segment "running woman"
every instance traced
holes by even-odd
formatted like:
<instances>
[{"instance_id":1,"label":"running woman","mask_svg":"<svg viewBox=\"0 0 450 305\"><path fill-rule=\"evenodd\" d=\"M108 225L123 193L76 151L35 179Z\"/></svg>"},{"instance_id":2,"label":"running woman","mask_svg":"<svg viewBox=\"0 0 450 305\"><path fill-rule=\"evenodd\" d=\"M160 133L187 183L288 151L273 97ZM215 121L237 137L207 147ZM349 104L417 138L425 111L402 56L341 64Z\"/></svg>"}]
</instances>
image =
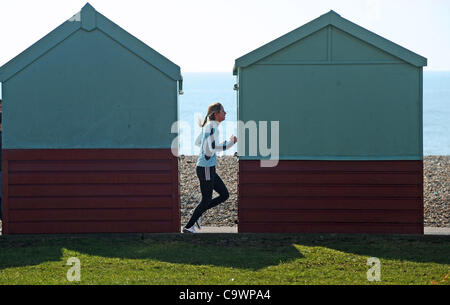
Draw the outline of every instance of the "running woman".
<instances>
[{"instance_id":1,"label":"running woman","mask_svg":"<svg viewBox=\"0 0 450 305\"><path fill-rule=\"evenodd\" d=\"M218 135L217 129L220 123L225 120L226 113L223 107L220 103L214 103L208 107L208 111L203 122L199 119L199 124L202 129L202 134L196 139L196 145L200 145L201 149L197 162L196 173L199 180L202 197L201 201L193 212L189 221L182 230L183 233L195 233L194 224L200 229L200 218L204 212L226 201L229 197L229 193L227 188L222 180L216 172L216 167L217 163L216 156L216 152L224 151L230 148L237 142L237 138L233 134L229 140L217 145ZM212 199L213 190L219 193L218 197ZM210 122L206 125L208 118Z\"/></svg>"}]
</instances>

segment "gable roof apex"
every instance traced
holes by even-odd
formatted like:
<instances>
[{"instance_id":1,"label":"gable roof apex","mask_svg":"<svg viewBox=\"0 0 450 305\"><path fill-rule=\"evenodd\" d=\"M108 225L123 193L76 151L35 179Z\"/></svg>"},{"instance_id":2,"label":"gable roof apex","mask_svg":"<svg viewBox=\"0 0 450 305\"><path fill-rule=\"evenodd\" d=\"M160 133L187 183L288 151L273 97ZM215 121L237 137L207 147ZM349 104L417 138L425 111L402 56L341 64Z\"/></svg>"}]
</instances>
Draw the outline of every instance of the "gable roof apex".
<instances>
[{"instance_id":1,"label":"gable roof apex","mask_svg":"<svg viewBox=\"0 0 450 305\"><path fill-rule=\"evenodd\" d=\"M6 81L35 61L48 51L63 41L73 33L81 29L87 31L98 29L134 54L166 75L170 78L177 81L181 81L182 79L180 71L180 67L126 31L98 12L87 2L80 11L21 53L5 64L0 69L0 82Z\"/></svg>"},{"instance_id":2,"label":"gable roof apex","mask_svg":"<svg viewBox=\"0 0 450 305\"><path fill-rule=\"evenodd\" d=\"M94 30L96 27L96 10L88 3L86 3L81 10L81 27L86 30L89 31Z\"/></svg>"},{"instance_id":3,"label":"gable roof apex","mask_svg":"<svg viewBox=\"0 0 450 305\"><path fill-rule=\"evenodd\" d=\"M331 15L339 16L340 18L340 15L336 12L334 10L330 10L329 12L324 15L328 15L326 14Z\"/></svg>"},{"instance_id":4,"label":"gable roof apex","mask_svg":"<svg viewBox=\"0 0 450 305\"><path fill-rule=\"evenodd\" d=\"M344 18L332 10L282 36L262 46L235 60L235 64L232 72L236 76L238 67L244 68L251 65L272 54L310 35L330 25L339 29L365 42L390 54L416 67L422 67L427 65L427 59L392 42Z\"/></svg>"},{"instance_id":5,"label":"gable roof apex","mask_svg":"<svg viewBox=\"0 0 450 305\"><path fill-rule=\"evenodd\" d=\"M94 10L95 12L95 8L88 2L85 2L87 3L83 6L82 10Z\"/></svg>"}]
</instances>

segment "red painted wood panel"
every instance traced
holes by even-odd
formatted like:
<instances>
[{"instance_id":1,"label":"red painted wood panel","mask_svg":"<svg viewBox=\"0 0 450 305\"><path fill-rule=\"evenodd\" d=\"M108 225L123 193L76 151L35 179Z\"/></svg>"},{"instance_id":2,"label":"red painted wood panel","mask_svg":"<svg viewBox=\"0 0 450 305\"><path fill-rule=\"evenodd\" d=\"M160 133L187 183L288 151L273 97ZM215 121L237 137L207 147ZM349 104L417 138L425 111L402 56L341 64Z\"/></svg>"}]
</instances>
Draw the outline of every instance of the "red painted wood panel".
<instances>
[{"instance_id":1,"label":"red painted wood panel","mask_svg":"<svg viewBox=\"0 0 450 305\"><path fill-rule=\"evenodd\" d=\"M145 232L150 233L171 232L173 228L173 222L171 221L166 222L154 221L85 221L71 222L65 221L63 222L24 222L10 223L9 226L10 227L9 234L48 234L89 233L97 232L106 233L136 233Z\"/></svg>"},{"instance_id":2,"label":"red painted wood panel","mask_svg":"<svg viewBox=\"0 0 450 305\"><path fill-rule=\"evenodd\" d=\"M266 223L239 223L238 229L240 233L246 232L259 233L336 233L359 234L423 234L423 227L421 232L416 224L402 224L380 223L370 223L366 224L362 223L301 223L292 223L283 222L279 223L272 223L269 225Z\"/></svg>"},{"instance_id":3,"label":"red painted wood panel","mask_svg":"<svg viewBox=\"0 0 450 305\"><path fill-rule=\"evenodd\" d=\"M387 173L385 172L374 172L370 173L358 172L306 172L284 171L273 172L269 175L262 175L257 172L248 172L241 177L241 183L244 184L248 183L253 184L261 183L284 184L288 183L311 184L335 184L339 185L352 184L358 185L359 184L385 184L389 185L404 184L410 184L415 185L421 183L422 178L418 176L415 172L410 173L396 172Z\"/></svg>"},{"instance_id":4,"label":"red painted wood panel","mask_svg":"<svg viewBox=\"0 0 450 305\"><path fill-rule=\"evenodd\" d=\"M116 160L173 160L174 157L171 153L170 149L163 148L159 149L32 149L34 150L26 149L4 149L2 153L3 157L9 160L23 160L27 161L38 160Z\"/></svg>"},{"instance_id":5,"label":"red painted wood panel","mask_svg":"<svg viewBox=\"0 0 450 305\"><path fill-rule=\"evenodd\" d=\"M132 209L128 208L116 209L83 209L76 208L72 209L54 209L10 210L9 217L9 222L30 222L37 221L41 222L52 221L121 221L128 220L133 221L137 220L148 221L171 221L172 217L172 209L156 209L152 208L146 209Z\"/></svg>"},{"instance_id":6,"label":"red painted wood panel","mask_svg":"<svg viewBox=\"0 0 450 305\"><path fill-rule=\"evenodd\" d=\"M331 172L329 171L346 172L416 172L421 171L421 167L422 161L407 160L389 161L343 161L295 160L280 160L276 167L267 167L261 168L259 160L239 160L240 171L256 171L260 173L287 171L303 172L308 171Z\"/></svg>"},{"instance_id":7,"label":"red painted wood panel","mask_svg":"<svg viewBox=\"0 0 450 305\"><path fill-rule=\"evenodd\" d=\"M173 204L173 198L171 194L170 196L108 196L94 197L90 196L80 197L13 197L9 198L10 210L23 209L36 209L37 207L40 209L72 209L76 208L83 209L91 209L95 208L100 209L131 208L172 208Z\"/></svg>"},{"instance_id":8,"label":"red painted wood panel","mask_svg":"<svg viewBox=\"0 0 450 305\"><path fill-rule=\"evenodd\" d=\"M74 184L87 183L91 184L114 183L132 183L172 183L172 171L166 170L168 171L134 171L98 172L91 172L87 171L83 172L31 172L10 172L9 179L10 184Z\"/></svg>"},{"instance_id":9,"label":"red painted wood panel","mask_svg":"<svg viewBox=\"0 0 450 305\"><path fill-rule=\"evenodd\" d=\"M240 183L240 189L243 198L257 196L270 197L274 197L278 198L283 197L311 196L332 197L342 196L353 197L369 196L392 197L405 197L414 198L419 197L421 191L419 187L414 185L345 185L324 185L280 184L246 184Z\"/></svg>"},{"instance_id":10,"label":"red painted wood panel","mask_svg":"<svg viewBox=\"0 0 450 305\"><path fill-rule=\"evenodd\" d=\"M19 185L15 185L9 184L9 197L20 196L30 196L34 197L45 196L69 196L73 197L86 196L116 196L163 195L172 195L172 184L69 184L57 184L53 185L45 184Z\"/></svg>"},{"instance_id":11,"label":"red painted wood panel","mask_svg":"<svg viewBox=\"0 0 450 305\"><path fill-rule=\"evenodd\" d=\"M258 160L240 160L238 179L238 204L239 232L311 232L360 233L390 233L423 234L423 161L327 161L281 160L275 168L261 168Z\"/></svg>"},{"instance_id":12,"label":"red painted wood panel","mask_svg":"<svg viewBox=\"0 0 450 305\"><path fill-rule=\"evenodd\" d=\"M242 209L241 212L242 217L248 222L259 222L263 218L267 223L286 222L329 222L338 223L342 222L347 223L378 223L382 222L393 223L405 223L413 224L418 222L418 210L331 210L274 210Z\"/></svg>"},{"instance_id":13,"label":"red painted wood panel","mask_svg":"<svg viewBox=\"0 0 450 305\"><path fill-rule=\"evenodd\" d=\"M86 233L109 232L179 232L180 227L178 181L178 159L173 156L170 149L54 149L42 150L3 150L3 163L4 169L3 182L4 210L8 213L3 225L6 229L5 234L28 233Z\"/></svg>"},{"instance_id":14,"label":"red painted wood panel","mask_svg":"<svg viewBox=\"0 0 450 305\"><path fill-rule=\"evenodd\" d=\"M370 198L366 197L306 197L280 197L276 198L276 204L274 203L274 199L270 197L265 197L254 196L242 198L244 201L244 208L253 209L274 209L274 205L278 209L298 209L302 210L315 209L330 209L334 210L338 209L351 210L364 210L368 209L373 210L417 209L421 209L422 205L422 202L420 198L410 199L382 197L374 197Z\"/></svg>"},{"instance_id":15,"label":"red painted wood panel","mask_svg":"<svg viewBox=\"0 0 450 305\"><path fill-rule=\"evenodd\" d=\"M8 217L9 211L8 212L9 203L9 196L8 185L9 181L8 174L7 174L9 169L8 166L8 161L2 153L2 234L5 235L9 234L9 215Z\"/></svg>"},{"instance_id":16,"label":"red painted wood panel","mask_svg":"<svg viewBox=\"0 0 450 305\"><path fill-rule=\"evenodd\" d=\"M172 224L172 232L180 232L181 221L180 208L180 195L179 184L180 186L178 167L178 160L176 157L175 160L177 162L172 162L172 190L173 188L172 194L172 198L173 202L172 207L172 212L173 218L179 220L177 221L173 221Z\"/></svg>"},{"instance_id":17,"label":"red painted wood panel","mask_svg":"<svg viewBox=\"0 0 450 305\"><path fill-rule=\"evenodd\" d=\"M140 170L144 171L157 170L171 170L171 160L35 160L31 161L19 160L12 160L9 165L10 171L13 172L33 172L60 171L64 172L73 171L83 172L88 171L95 171L102 172L108 175L110 171L125 171Z\"/></svg>"}]
</instances>

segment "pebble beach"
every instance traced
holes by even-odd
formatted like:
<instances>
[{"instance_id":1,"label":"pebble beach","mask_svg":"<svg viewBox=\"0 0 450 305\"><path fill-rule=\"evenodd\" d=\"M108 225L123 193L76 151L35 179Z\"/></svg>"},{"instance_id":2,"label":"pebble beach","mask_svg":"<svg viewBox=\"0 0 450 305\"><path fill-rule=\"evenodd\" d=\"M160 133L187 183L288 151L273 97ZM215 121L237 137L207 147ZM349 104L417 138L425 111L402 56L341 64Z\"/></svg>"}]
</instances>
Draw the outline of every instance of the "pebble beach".
<instances>
[{"instance_id":1,"label":"pebble beach","mask_svg":"<svg viewBox=\"0 0 450 305\"><path fill-rule=\"evenodd\" d=\"M424 227L450 227L450 156L424 156ZM238 159L234 156L222 156L217 158L218 164L216 168L217 172L222 179L229 190L230 196L227 201L214 208L209 210L203 215L202 224L205 226L232 226L236 225L237 217L237 185ZM197 156L185 156L179 159L180 184L181 220L182 225L186 224L190 217L191 212L201 200L201 195L199 183L195 171ZM218 196L215 191L212 196Z\"/></svg>"},{"instance_id":2,"label":"pebble beach","mask_svg":"<svg viewBox=\"0 0 450 305\"><path fill-rule=\"evenodd\" d=\"M450 227L450 156L424 156L424 225L430 227Z\"/></svg>"}]
</instances>

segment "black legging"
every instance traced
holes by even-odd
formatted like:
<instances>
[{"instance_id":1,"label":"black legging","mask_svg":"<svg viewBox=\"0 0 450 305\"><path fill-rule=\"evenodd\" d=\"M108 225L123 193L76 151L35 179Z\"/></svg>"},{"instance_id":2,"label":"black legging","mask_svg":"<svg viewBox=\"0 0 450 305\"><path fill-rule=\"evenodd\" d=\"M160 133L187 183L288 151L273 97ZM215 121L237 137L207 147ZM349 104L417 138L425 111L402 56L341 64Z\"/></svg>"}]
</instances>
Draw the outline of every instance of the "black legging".
<instances>
[{"instance_id":1,"label":"black legging","mask_svg":"<svg viewBox=\"0 0 450 305\"><path fill-rule=\"evenodd\" d=\"M196 171L197 176L200 182L200 187L202 195L202 199L199 205L195 209L189 221L185 227L190 228L194 225L198 218L207 210L216 206L221 203L225 201L229 198L229 193L224 183L220 177L216 174L215 166L209 168L209 178L208 175L208 168L197 166ZM219 193L219 196L213 199L212 200L213 189Z\"/></svg>"}]
</instances>

